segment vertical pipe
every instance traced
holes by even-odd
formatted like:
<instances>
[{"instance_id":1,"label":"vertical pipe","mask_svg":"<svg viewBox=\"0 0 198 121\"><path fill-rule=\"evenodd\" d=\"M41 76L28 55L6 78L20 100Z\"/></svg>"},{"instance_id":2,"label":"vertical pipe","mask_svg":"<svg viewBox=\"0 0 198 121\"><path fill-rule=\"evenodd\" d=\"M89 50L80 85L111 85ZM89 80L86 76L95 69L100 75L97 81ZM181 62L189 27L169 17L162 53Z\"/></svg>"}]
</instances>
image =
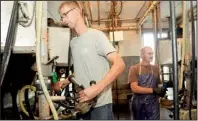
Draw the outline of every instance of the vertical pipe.
<instances>
[{"instance_id":1,"label":"vertical pipe","mask_svg":"<svg viewBox=\"0 0 198 121\"><path fill-rule=\"evenodd\" d=\"M162 38L162 30L161 17L161 9L160 5L162 4L158 4L157 7L157 23L158 27L157 28L159 36L159 38ZM157 42L157 47L158 47L157 51L158 53L157 52L158 60L158 64L161 64L160 58L159 47L159 39ZM161 68L160 69L161 71Z\"/></svg>"},{"instance_id":2,"label":"vertical pipe","mask_svg":"<svg viewBox=\"0 0 198 121\"><path fill-rule=\"evenodd\" d=\"M192 63L191 67L192 71L192 78L190 88L191 86L190 91L190 105L189 112L190 120L192 120L191 108L192 106L192 100L194 88L195 76L195 32L194 19L193 4L191 0L190 2L191 9L190 10L191 14L191 18L190 16L191 20L191 24L192 34L191 32L192 36L191 34L192 40Z\"/></svg>"},{"instance_id":3,"label":"vertical pipe","mask_svg":"<svg viewBox=\"0 0 198 121\"><path fill-rule=\"evenodd\" d=\"M158 27L159 33L159 37L162 38L162 30L161 17L161 9L160 5L162 4L158 4L157 7L157 16L158 20L157 18L158 22L158 26L159 28Z\"/></svg>"},{"instance_id":4,"label":"vertical pipe","mask_svg":"<svg viewBox=\"0 0 198 121\"><path fill-rule=\"evenodd\" d=\"M38 100L39 114L39 118L41 119L45 119L45 118L50 116L50 108L48 103L46 99L44 94L39 94L38 96Z\"/></svg>"},{"instance_id":5,"label":"vertical pipe","mask_svg":"<svg viewBox=\"0 0 198 121\"><path fill-rule=\"evenodd\" d=\"M154 42L154 47L155 59L155 63L158 64L157 55L157 19L156 10L156 6L152 12L152 18L153 22L152 20L153 24L153 28Z\"/></svg>"},{"instance_id":6,"label":"vertical pipe","mask_svg":"<svg viewBox=\"0 0 198 121\"><path fill-rule=\"evenodd\" d=\"M154 10L155 10L155 43L156 55L156 59L155 57L156 62L155 63L159 65L160 64L159 61L159 40L158 39L159 29L158 22L159 24L158 15L158 7L156 6Z\"/></svg>"},{"instance_id":7,"label":"vertical pipe","mask_svg":"<svg viewBox=\"0 0 198 121\"><path fill-rule=\"evenodd\" d=\"M15 38L16 36L17 28L18 22L17 24L18 12L18 3L19 2L15 1L14 0L13 7L10 20L9 23L7 34L5 45L3 51L2 64L1 62L0 69L0 86L2 86L7 69L9 62L10 58L14 45Z\"/></svg>"},{"instance_id":8,"label":"vertical pipe","mask_svg":"<svg viewBox=\"0 0 198 121\"><path fill-rule=\"evenodd\" d=\"M98 11L98 24L100 27L100 1L97 1Z\"/></svg>"},{"instance_id":9,"label":"vertical pipe","mask_svg":"<svg viewBox=\"0 0 198 121\"><path fill-rule=\"evenodd\" d=\"M187 33L186 30L186 26L187 22L186 24L187 14L187 9L186 11L187 5L186 4L187 2L186 1L182 1L182 7L183 5L182 12L183 15L182 16L183 23L182 21L183 25L183 32L182 45L181 43L182 47L181 45L182 49L182 53L181 64L180 76L181 75L179 83L179 89L181 89L183 84L183 78L184 64L185 49L186 34Z\"/></svg>"},{"instance_id":10,"label":"vertical pipe","mask_svg":"<svg viewBox=\"0 0 198 121\"><path fill-rule=\"evenodd\" d=\"M179 107L178 92L178 71L177 69L178 65L177 61L178 63L177 48L177 44L176 29L176 24L175 9L175 1L169 1L170 6L170 10L171 24L171 31L172 47L173 63L173 74L174 86L173 90L174 92L174 96L173 94L174 98L174 120L179 120Z\"/></svg>"},{"instance_id":11,"label":"vertical pipe","mask_svg":"<svg viewBox=\"0 0 198 121\"><path fill-rule=\"evenodd\" d=\"M117 120L119 120L118 106L118 81L117 83L118 80L117 79L115 80L116 84L116 108L117 116ZM115 40L114 27L114 18L112 18L112 27L113 41L113 46L115 49Z\"/></svg>"}]
</instances>

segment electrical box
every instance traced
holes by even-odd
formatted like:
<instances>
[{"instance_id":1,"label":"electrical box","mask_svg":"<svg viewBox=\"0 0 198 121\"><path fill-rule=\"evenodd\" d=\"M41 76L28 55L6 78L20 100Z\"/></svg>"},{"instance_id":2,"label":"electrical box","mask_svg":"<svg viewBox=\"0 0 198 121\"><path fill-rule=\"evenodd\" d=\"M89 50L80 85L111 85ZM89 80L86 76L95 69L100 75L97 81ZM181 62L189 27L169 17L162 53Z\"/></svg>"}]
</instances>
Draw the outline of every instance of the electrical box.
<instances>
[{"instance_id":1,"label":"electrical box","mask_svg":"<svg viewBox=\"0 0 198 121\"><path fill-rule=\"evenodd\" d=\"M114 38L116 42L118 41L122 41L123 39L123 31L114 31ZM113 32L111 32L109 33L110 37L110 40L112 43L113 39Z\"/></svg>"},{"instance_id":2,"label":"electrical box","mask_svg":"<svg viewBox=\"0 0 198 121\"><path fill-rule=\"evenodd\" d=\"M56 61L57 61L57 66L67 66L68 64L68 52L69 48L70 34L70 30L69 28L53 27L48 27L49 37L48 39L49 43L48 42L49 50L49 55L50 59L56 56L60 56L59 57Z\"/></svg>"}]
</instances>

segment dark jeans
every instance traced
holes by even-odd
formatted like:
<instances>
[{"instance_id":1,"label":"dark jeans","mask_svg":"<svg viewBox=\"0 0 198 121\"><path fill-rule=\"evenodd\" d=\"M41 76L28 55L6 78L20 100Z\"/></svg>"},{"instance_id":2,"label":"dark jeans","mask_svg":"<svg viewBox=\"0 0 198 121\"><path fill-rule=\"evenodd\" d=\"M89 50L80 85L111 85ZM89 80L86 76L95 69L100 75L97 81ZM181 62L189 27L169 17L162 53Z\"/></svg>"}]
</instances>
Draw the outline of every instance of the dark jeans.
<instances>
[{"instance_id":1,"label":"dark jeans","mask_svg":"<svg viewBox=\"0 0 198 121\"><path fill-rule=\"evenodd\" d=\"M106 105L98 107L91 109L88 113L83 116L83 119L86 120L114 120L114 116L112 108L114 106L111 104L106 104Z\"/></svg>"}]
</instances>

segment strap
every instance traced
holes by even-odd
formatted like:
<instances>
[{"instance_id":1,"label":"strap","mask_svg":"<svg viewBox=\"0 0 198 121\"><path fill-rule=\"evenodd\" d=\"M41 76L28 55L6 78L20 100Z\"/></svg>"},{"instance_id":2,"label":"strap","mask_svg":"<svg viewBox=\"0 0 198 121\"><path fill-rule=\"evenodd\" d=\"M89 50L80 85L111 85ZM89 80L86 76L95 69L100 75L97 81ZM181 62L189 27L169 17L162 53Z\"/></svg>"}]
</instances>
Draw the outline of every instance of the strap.
<instances>
[{"instance_id":1,"label":"strap","mask_svg":"<svg viewBox=\"0 0 198 121\"><path fill-rule=\"evenodd\" d=\"M139 75L141 75L141 68L142 70L141 66L141 62L140 64L139 71ZM153 68L151 64L151 70L153 76Z\"/></svg>"}]
</instances>

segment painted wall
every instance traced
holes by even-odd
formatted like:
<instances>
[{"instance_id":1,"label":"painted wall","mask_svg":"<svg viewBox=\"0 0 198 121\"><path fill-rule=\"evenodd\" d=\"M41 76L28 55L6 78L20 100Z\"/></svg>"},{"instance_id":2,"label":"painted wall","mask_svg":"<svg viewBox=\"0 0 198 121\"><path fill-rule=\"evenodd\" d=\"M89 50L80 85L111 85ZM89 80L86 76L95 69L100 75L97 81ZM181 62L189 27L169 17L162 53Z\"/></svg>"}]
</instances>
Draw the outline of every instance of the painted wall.
<instances>
[{"instance_id":1,"label":"painted wall","mask_svg":"<svg viewBox=\"0 0 198 121\"><path fill-rule=\"evenodd\" d=\"M123 35L124 40L119 42L119 54L122 56L139 56L139 51L141 47L141 40L139 32L137 34L137 31L125 31L124 30Z\"/></svg>"}]
</instances>

